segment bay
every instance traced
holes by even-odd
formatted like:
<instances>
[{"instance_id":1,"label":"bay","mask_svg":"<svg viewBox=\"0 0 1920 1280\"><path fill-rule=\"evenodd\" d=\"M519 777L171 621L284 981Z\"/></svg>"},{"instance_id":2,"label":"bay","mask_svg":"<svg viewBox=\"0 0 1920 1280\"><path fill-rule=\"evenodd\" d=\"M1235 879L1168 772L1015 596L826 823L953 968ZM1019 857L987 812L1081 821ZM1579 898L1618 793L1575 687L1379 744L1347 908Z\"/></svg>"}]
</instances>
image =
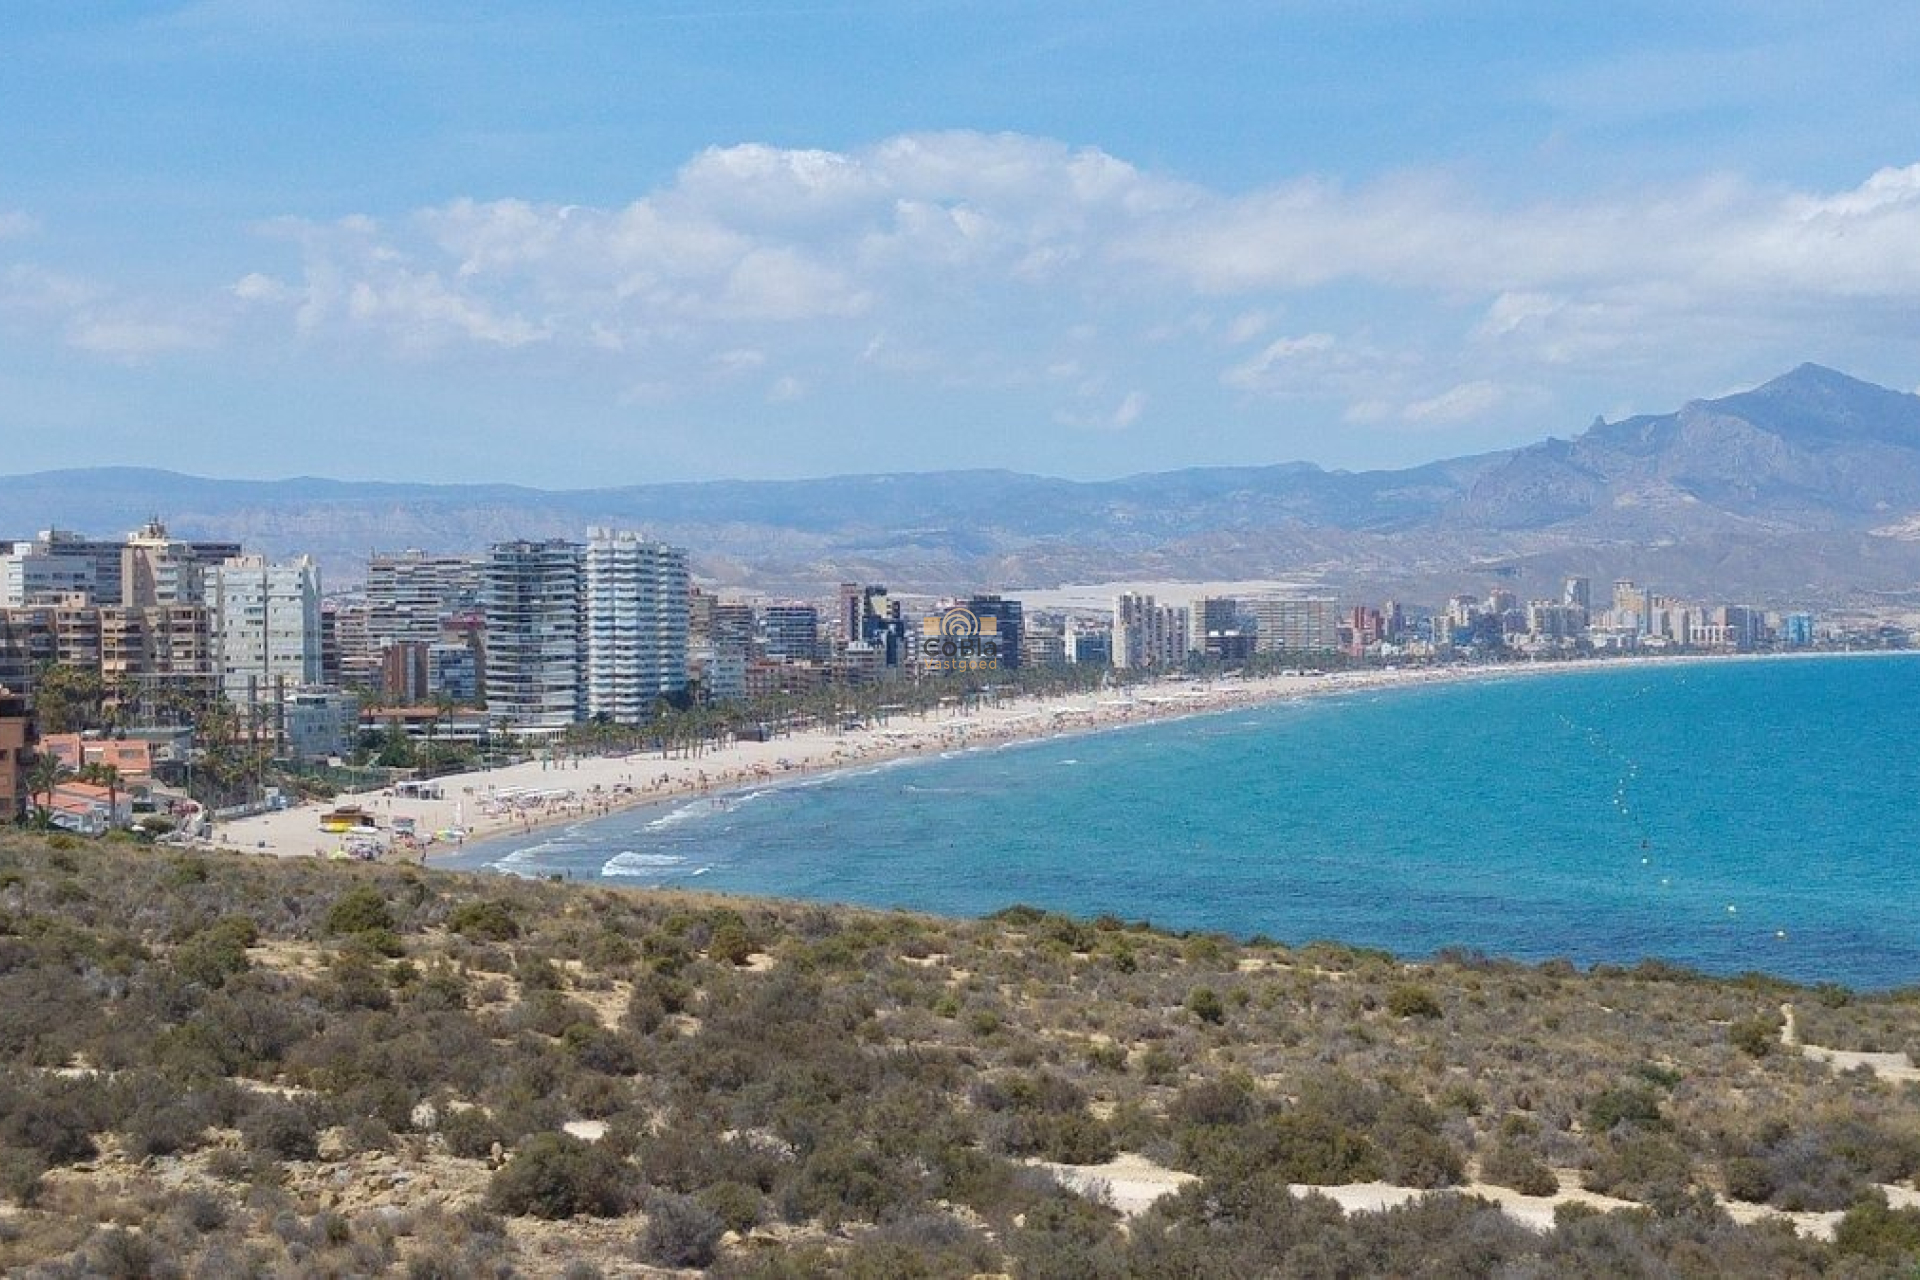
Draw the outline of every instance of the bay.
<instances>
[{"instance_id":1,"label":"bay","mask_svg":"<svg viewBox=\"0 0 1920 1280\"><path fill-rule=\"evenodd\" d=\"M1801 981L1879 988L1920 983L1920 728L1920 655L1692 663L1640 661L1562 674L1492 678L1324 697L799 779L474 845L446 865L637 886L666 886L976 915L1014 904L1296 942L1325 938L1418 958L1452 945L1525 960L1627 963L1650 957L1723 975L1753 969Z\"/></svg>"}]
</instances>

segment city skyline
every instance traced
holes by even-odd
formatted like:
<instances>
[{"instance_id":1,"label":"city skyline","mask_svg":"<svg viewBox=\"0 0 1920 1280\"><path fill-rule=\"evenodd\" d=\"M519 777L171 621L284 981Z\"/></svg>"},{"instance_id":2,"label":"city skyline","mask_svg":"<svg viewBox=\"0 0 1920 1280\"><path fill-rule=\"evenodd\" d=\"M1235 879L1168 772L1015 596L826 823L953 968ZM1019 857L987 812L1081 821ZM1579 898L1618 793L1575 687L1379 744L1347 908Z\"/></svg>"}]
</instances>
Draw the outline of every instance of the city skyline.
<instances>
[{"instance_id":1,"label":"city skyline","mask_svg":"<svg viewBox=\"0 0 1920 1280\"><path fill-rule=\"evenodd\" d=\"M1543 25L1531 10L1219 4L1173 13L1088 6L682 5L670 11L595 4L476 20L460 10L223 2L125 5L106 15L38 5L9 17L18 74L0 92L0 324L10 471L122 462L249 478L304 474L574 485L988 466L1083 478L1190 465L1287 461L1371 468L1514 444L1747 384L1809 359L1910 389L1920 372L1904 321L1920 291L1902 248L1920 233L1919 98L1907 77L1920 26L1894 5L1852 9L1845 23L1785 6L1626 7Z\"/></svg>"}]
</instances>

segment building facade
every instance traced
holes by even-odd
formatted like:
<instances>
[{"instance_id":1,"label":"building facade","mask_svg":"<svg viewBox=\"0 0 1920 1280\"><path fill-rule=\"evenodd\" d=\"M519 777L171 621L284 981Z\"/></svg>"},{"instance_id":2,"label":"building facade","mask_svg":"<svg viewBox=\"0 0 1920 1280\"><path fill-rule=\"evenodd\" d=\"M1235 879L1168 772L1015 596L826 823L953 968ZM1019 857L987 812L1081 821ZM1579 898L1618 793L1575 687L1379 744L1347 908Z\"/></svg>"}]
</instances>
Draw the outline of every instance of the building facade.
<instances>
[{"instance_id":1,"label":"building facade","mask_svg":"<svg viewBox=\"0 0 1920 1280\"><path fill-rule=\"evenodd\" d=\"M211 612L219 693L238 708L251 708L283 701L287 693L321 682L320 573L310 558L301 557L284 564L272 564L257 555L232 558L213 569L204 580Z\"/></svg>"},{"instance_id":2,"label":"building facade","mask_svg":"<svg viewBox=\"0 0 1920 1280\"><path fill-rule=\"evenodd\" d=\"M399 640L431 645L440 641L445 617L479 607L483 562L475 556L430 553L416 549L395 553L376 554L369 559L365 592L368 636L376 648Z\"/></svg>"},{"instance_id":3,"label":"building facade","mask_svg":"<svg viewBox=\"0 0 1920 1280\"><path fill-rule=\"evenodd\" d=\"M1335 651L1339 645L1338 603L1332 599L1268 596L1254 599L1250 605L1257 633L1257 650L1261 653L1326 653Z\"/></svg>"},{"instance_id":4,"label":"building facade","mask_svg":"<svg viewBox=\"0 0 1920 1280\"><path fill-rule=\"evenodd\" d=\"M1113 612L1112 643L1113 665L1118 668L1135 669L1176 667L1184 664L1191 644L1189 611L1173 606L1159 606L1152 595L1127 593L1116 597Z\"/></svg>"},{"instance_id":5,"label":"building facade","mask_svg":"<svg viewBox=\"0 0 1920 1280\"><path fill-rule=\"evenodd\" d=\"M487 624L486 699L489 719L516 732L550 733L564 729L584 718L586 702L582 678L585 652L583 625L584 583L583 546L564 540L502 542L491 547L483 571L482 600Z\"/></svg>"},{"instance_id":6,"label":"building facade","mask_svg":"<svg viewBox=\"0 0 1920 1280\"><path fill-rule=\"evenodd\" d=\"M30 755L31 732L27 700L23 695L0 683L0 821L8 822L20 820L27 813L28 797L27 769Z\"/></svg>"},{"instance_id":7,"label":"building facade","mask_svg":"<svg viewBox=\"0 0 1920 1280\"><path fill-rule=\"evenodd\" d=\"M691 582L686 552L625 530L590 529L584 558L586 715L628 725L650 719L661 699L680 697L687 690Z\"/></svg>"},{"instance_id":8,"label":"building facade","mask_svg":"<svg viewBox=\"0 0 1920 1280\"><path fill-rule=\"evenodd\" d=\"M780 603L765 606L760 612L760 622L764 637L764 653L769 658L788 661L814 661L820 654L819 612L816 606L803 603Z\"/></svg>"}]
</instances>

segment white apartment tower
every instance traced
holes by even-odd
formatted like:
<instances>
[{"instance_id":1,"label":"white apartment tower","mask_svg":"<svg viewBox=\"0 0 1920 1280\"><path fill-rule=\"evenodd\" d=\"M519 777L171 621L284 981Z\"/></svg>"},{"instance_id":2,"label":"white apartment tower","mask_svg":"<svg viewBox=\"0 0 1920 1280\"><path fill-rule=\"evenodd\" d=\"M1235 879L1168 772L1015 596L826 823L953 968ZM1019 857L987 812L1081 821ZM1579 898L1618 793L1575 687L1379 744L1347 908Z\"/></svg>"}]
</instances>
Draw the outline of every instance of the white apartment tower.
<instances>
[{"instance_id":1,"label":"white apartment tower","mask_svg":"<svg viewBox=\"0 0 1920 1280\"><path fill-rule=\"evenodd\" d=\"M558 732L581 720L585 714L583 606L584 598L583 548L579 543L554 540L505 542L491 546L483 571L482 599L486 622L486 689L488 718L504 727L519 732Z\"/></svg>"},{"instance_id":2,"label":"white apartment tower","mask_svg":"<svg viewBox=\"0 0 1920 1280\"><path fill-rule=\"evenodd\" d=\"M322 642L319 571L311 559L304 556L285 564L270 564L260 556L240 556L210 568L203 584L212 619L214 654L220 694L241 709L276 703L286 692L321 681Z\"/></svg>"},{"instance_id":3,"label":"white apartment tower","mask_svg":"<svg viewBox=\"0 0 1920 1280\"><path fill-rule=\"evenodd\" d=\"M598 528L589 530L585 553L585 678L587 715L629 725L650 719L660 698L684 693L688 680L689 617L691 584L685 550L648 540L632 531Z\"/></svg>"}]
</instances>

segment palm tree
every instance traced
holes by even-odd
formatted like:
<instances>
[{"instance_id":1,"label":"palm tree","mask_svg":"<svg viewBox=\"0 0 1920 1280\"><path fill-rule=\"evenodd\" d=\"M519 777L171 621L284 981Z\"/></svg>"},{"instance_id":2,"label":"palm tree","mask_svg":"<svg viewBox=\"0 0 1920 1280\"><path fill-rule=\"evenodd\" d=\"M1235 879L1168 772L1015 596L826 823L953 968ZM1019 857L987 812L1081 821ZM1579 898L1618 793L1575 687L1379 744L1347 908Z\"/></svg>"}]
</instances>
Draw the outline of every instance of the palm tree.
<instances>
[{"instance_id":1,"label":"palm tree","mask_svg":"<svg viewBox=\"0 0 1920 1280\"><path fill-rule=\"evenodd\" d=\"M29 794L41 798L41 803L38 807L37 822L42 826L50 824L54 792L62 782L71 777L72 773L58 756L48 753L35 753L28 769Z\"/></svg>"},{"instance_id":2,"label":"palm tree","mask_svg":"<svg viewBox=\"0 0 1920 1280\"><path fill-rule=\"evenodd\" d=\"M78 775L81 779L107 788L109 793L108 827L112 827L117 819L118 807L118 793L122 776L117 766L107 763L96 763L83 766Z\"/></svg>"}]
</instances>

